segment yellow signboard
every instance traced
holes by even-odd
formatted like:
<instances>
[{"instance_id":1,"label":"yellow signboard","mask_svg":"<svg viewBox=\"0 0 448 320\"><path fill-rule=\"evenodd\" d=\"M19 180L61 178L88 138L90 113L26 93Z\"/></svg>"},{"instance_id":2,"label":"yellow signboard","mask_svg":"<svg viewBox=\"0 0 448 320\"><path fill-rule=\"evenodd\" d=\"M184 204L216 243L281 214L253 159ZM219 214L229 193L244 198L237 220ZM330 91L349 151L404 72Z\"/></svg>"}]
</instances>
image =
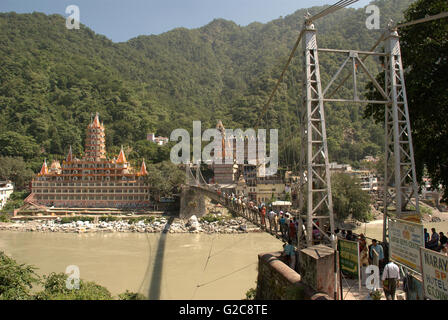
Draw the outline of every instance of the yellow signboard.
<instances>
[{"instance_id":1,"label":"yellow signboard","mask_svg":"<svg viewBox=\"0 0 448 320\"><path fill-rule=\"evenodd\" d=\"M407 221L396 219L392 219L388 218L389 232L389 249L390 259L402 264L420 273L420 247L424 245L423 225Z\"/></svg>"},{"instance_id":2,"label":"yellow signboard","mask_svg":"<svg viewBox=\"0 0 448 320\"><path fill-rule=\"evenodd\" d=\"M423 284L425 297L434 300L448 300L448 256L443 255L434 251L421 247L421 261L423 280Z\"/></svg>"}]
</instances>

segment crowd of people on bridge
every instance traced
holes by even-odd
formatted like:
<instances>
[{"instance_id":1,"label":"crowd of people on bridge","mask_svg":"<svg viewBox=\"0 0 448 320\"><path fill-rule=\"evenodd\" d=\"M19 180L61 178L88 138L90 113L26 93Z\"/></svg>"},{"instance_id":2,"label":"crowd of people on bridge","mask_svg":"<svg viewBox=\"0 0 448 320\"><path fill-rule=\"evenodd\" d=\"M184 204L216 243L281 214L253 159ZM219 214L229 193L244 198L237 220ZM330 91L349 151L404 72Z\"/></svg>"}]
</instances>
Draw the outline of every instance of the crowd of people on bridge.
<instances>
[{"instance_id":1,"label":"crowd of people on bridge","mask_svg":"<svg viewBox=\"0 0 448 320\"><path fill-rule=\"evenodd\" d=\"M238 196L232 193L230 194L222 193L222 196L226 199L226 203L231 205L237 210L242 211L243 215L247 215L248 212L255 213L255 218L259 223L262 228L269 232L280 236L282 240L286 242L291 241L292 245L297 245L297 238L299 223L295 214L288 211L274 210L271 205L267 205L264 203L257 203L242 196ZM316 232L312 232L316 239L320 237L319 232L316 227Z\"/></svg>"},{"instance_id":2,"label":"crowd of people on bridge","mask_svg":"<svg viewBox=\"0 0 448 320\"><path fill-rule=\"evenodd\" d=\"M263 229L279 237L284 241L283 250L283 255L286 259L286 263L293 269L295 269L296 263L296 250L299 227L299 222L296 214L288 211L276 210L271 206L264 203L257 203L239 195L222 193L218 191L219 195L224 197L226 204L233 206L235 210L241 211L243 215L258 223ZM399 268L394 262L387 259L388 255L388 246L376 239L372 239L369 245L367 239L362 233L358 235L349 230L342 230L336 229L335 232L337 239L342 239L359 242L360 266L365 269L366 267L373 264L378 265L385 295L387 299L395 299L395 293L400 281L400 275ZM430 235L425 227L424 231L425 243L426 248L440 252L448 257L448 237L442 232L437 233L435 228L431 229L432 234ZM321 233L318 220L314 220L313 233L313 243L319 243L324 237ZM327 230L326 225L322 229Z\"/></svg>"}]
</instances>

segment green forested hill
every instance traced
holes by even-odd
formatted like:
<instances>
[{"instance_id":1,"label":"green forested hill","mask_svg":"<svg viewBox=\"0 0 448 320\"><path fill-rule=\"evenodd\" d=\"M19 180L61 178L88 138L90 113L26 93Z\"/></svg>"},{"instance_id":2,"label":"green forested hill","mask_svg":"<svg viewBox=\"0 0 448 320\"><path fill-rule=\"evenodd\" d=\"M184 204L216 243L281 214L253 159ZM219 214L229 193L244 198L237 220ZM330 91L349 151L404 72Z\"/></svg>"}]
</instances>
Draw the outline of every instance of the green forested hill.
<instances>
[{"instance_id":1,"label":"green forested hill","mask_svg":"<svg viewBox=\"0 0 448 320\"><path fill-rule=\"evenodd\" d=\"M253 23L243 28L230 21L218 19L201 28L191 30L179 28L160 35L140 36L123 43L115 43L84 26L79 30L66 30L64 18L60 15L0 13L0 156L22 156L35 171L43 159L59 158L67 152L70 143L77 154L82 153L85 128L93 112L98 111L106 126L108 151L117 153L120 144L127 146L131 159L145 157L150 161L157 161L166 157L169 151L151 145L144 141L147 132L152 131L168 136L173 129L181 127L190 130L193 120L203 120L203 129L215 126L217 120L221 119L226 127L241 128L253 127L260 111L275 83L301 28L306 9L265 24ZM364 105L327 105L328 132L331 161L354 163L366 155L379 153L383 145L383 130L370 119L362 119ZM280 150L289 150L281 155L283 161L291 163L297 160L298 140L298 121L297 114L301 99L301 59L297 55L261 127L280 128ZM365 9L343 9L316 22L320 47L369 49L379 36L380 30L367 30ZM398 22L412 0L381 0L373 2L381 8L381 27L391 18ZM343 56L320 54L323 84L329 80L342 61ZM378 64L367 60L373 72L379 71ZM307 10L314 14L324 7L314 7Z\"/></svg>"}]
</instances>

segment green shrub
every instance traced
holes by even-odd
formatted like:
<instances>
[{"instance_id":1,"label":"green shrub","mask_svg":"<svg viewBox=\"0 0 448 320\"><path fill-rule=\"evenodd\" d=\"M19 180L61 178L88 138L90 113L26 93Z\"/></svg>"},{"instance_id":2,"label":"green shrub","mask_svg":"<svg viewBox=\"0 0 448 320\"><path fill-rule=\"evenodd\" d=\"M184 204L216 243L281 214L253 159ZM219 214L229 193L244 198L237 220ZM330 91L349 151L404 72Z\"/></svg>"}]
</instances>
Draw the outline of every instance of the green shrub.
<instances>
[{"instance_id":1,"label":"green shrub","mask_svg":"<svg viewBox=\"0 0 448 320\"><path fill-rule=\"evenodd\" d=\"M256 289L255 288L251 288L245 293L246 299L242 299L245 300L255 300L256 293Z\"/></svg>"},{"instance_id":2,"label":"green shrub","mask_svg":"<svg viewBox=\"0 0 448 320\"><path fill-rule=\"evenodd\" d=\"M147 300L146 296L140 293L137 293L126 290L126 292L119 294L118 297L119 300Z\"/></svg>"},{"instance_id":3,"label":"green shrub","mask_svg":"<svg viewBox=\"0 0 448 320\"><path fill-rule=\"evenodd\" d=\"M1 214L0 212L0 222L10 222L11 220L9 215L5 213Z\"/></svg>"},{"instance_id":4,"label":"green shrub","mask_svg":"<svg viewBox=\"0 0 448 320\"><path fill-rule=\"evenodd\" d=\"M69 217L62 217L60 223L64 224L79 221L87 221L92 222L94 221L94 217L86 216L73 216Z\"/></svg>"},{"instance_id":5,"label":"green shrub","mask_svg":"<svg viewBox=\"0 0 448 320\"><path fill-rule=\"evenodd\" d=\"M207 223L218 222L216 221L220 222L224 220L225 219L221 216L218 216L214 214L209 214L200 218L200 222L209 222Z\"/></svg>"},{"instance_id":6,"label":"green shrub","mask_svg":"<svg viewBox=\"0 0 448 320\"><path fill-rule=\"evenodd\" d=\"M128 223L131 224L136 223L140 221L143 221L145 223L150 223L155 220L155 217L153 216L149 217L134 217L127 219Z\"/></svg>"},{"instance_id":7,"label":"green shrub","mask_svg":"<svg viewBox=\"0 0 448 320\"><path fill-rule=\"evenodd\" d=\"M121 218L114 216L101 216L99 219L99 221L106 222L111 222L121 220Z\"/></svg>"},{"instance_id":8,"label":"green shrub","mask_svg":"<svg viewBox=\"0 0 448 320\"><path fill-rule=\"evenodd\" d=\"M35 299L38 300L112 300L113 298L108 289L93 282L81 280L80 278L79 283L79 289L68 289L66 285L68 275L63 273L54 273L54 272L44 277L44 290L36 294Z\"/></svg>"}]
</instances>

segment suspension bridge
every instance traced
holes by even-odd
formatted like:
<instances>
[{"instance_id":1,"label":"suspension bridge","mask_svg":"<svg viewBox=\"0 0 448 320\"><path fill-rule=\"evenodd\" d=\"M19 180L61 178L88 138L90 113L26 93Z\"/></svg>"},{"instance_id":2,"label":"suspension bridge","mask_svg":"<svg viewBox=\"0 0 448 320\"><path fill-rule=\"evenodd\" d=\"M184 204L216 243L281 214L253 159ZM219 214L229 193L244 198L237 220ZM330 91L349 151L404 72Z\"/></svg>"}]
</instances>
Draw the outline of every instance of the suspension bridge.
<instances>
[{"instance_id":1,"label":"suspension bridge","mask_svg":"<svg viewBox=\"0 0 448 320\"><path fill-rule=\"evenodd\" d=\"M282 234L278 219L270 217L269 212L266 211L265 216L261 215L258 207L248 200L244 200L240 197L232 197L232 195L223 193L213 185L207 184L200 170L200 166L196 166L196 174L193 174L190 166L186 166L187 186L192 189L202 194L229 210L233 214L241 217L253 224L257 226L264 231L279 239L287 240ZM289 213L295 216L296 212L292 211Z\"/></svg>"},{"instance_id":2,"label":"suspension bridge","mask_svg":"<svg viewBox=\"0 0 448 320\"><path fill-rule=\"evenodd\" d=\"M384 213L383 242L387 243L388 235L387 219L392 213L396 217L404 219L413 216L420 216L418 192L411 129L398 30L404 27L448 17L446 12L401 24L390 23L370 50L334 49L322 48L318 46L317 30L314 24L317 20L354 3L359 0L341 0L312 16L308 14L287 61L276 84L256 122L255 129L259 126L261 120L266 114L284 76L301 42L302 44L303 82L302 97L302 106L299 110L300 138L301 142L300 146L299 181L298 187L299 203L296 214L299 225L297 242L300 249L314 245L313 229L317 228L325 238L322 242L336 248L336 242L330 172L330 168L324 106L328 103L380 104L385 106L385 168L383 192L384 196L383 203ZM190 170L187 174L190 188L211 198L235 213L247 219L278 238L279 234L277 226L260 216L255 208L249 208L247 204L234 203L203 179L199 167L195 177ZM342 63L325 87L322 86L319 59L319 55L328 53L346 56ZM384 60L385 78L384 85L380 84L373 73L369 71L364 61L370 57L380 57ZM374 100L362 96L359 91L358 69L364 73L381 98ZM345 84L351 76L352 84L348 91L352 93L350 97L342 97ZM350 72L342 78L347 65ZM384 46L384 51L377 49Z\"/></svg>"}]
</instances>

